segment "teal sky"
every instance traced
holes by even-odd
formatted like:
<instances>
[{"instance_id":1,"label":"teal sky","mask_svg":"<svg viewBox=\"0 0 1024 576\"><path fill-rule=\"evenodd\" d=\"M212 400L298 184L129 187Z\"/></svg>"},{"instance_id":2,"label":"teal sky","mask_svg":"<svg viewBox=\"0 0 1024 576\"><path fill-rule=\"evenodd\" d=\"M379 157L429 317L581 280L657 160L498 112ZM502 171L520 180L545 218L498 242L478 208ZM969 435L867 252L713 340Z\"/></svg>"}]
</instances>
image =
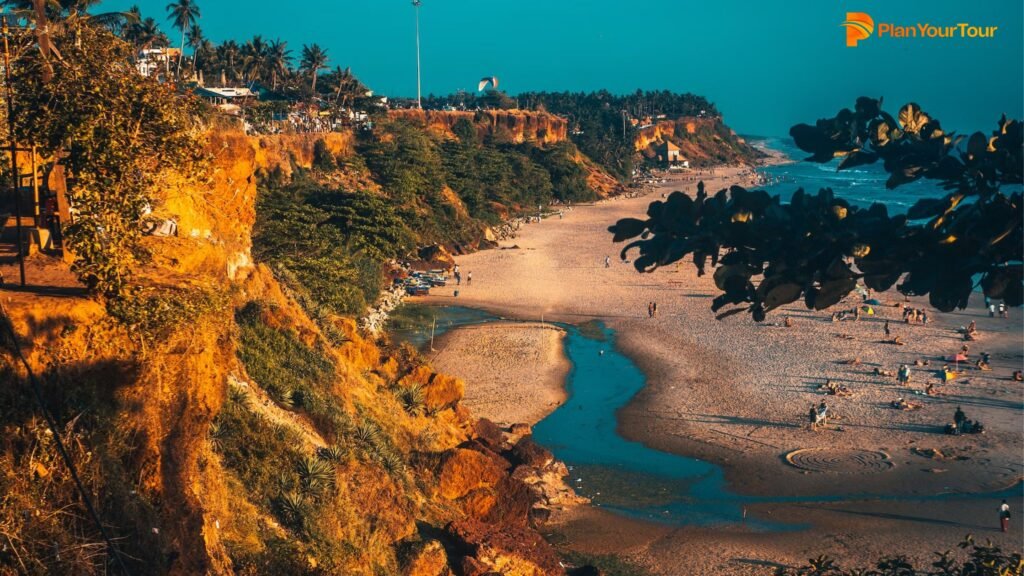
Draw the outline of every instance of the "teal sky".
<instances>
[{"instance_id":1,"label":"teal sky","mask_svg":"<svg viewBox=\"0 0 1024 576\"><path fill-rule=\"evenodd\" d=\"M1019 0L773 0L740 2L736 0L526 0L499 2L492 0L423 0L421 15L424 93L450 93L460 89L473 90L479 77L495 75L510 94L531 90L590 90L605 88L615 92L662 88L703 94L716 103L730 126L745 134L784 135L792 124L831 115L860 95L883 96L891 109L913 99L942 121L947 130L991 130L1002 112L1018 118L1024 116L1024 3ZM356 74L381 95L415 96L414 16L410 0L310 0L295 4L272 0L198 0L202 13L200 25L211 40L244 40L255 34L286 40L297 56L303 43L317 42L327 49L332 65L351 66ZM845 48L843 22L847 10L869 13L877 23L952 25L960 22L1000 26L992 40L870 38L855 48ZM176 44L179 35L166 23L166 0L105 0L99 9L110 10L139 5L145 15L161 21Z\"/></svg>"}]
</instances>

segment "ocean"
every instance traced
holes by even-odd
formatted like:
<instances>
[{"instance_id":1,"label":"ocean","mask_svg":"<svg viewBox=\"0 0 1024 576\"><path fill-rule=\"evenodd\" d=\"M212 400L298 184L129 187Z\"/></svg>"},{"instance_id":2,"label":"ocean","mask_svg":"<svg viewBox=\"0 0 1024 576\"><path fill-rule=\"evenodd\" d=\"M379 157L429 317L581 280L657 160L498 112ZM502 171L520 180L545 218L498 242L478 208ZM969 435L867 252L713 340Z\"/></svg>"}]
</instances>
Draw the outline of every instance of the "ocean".
<instances>
[{"instance_id":1,"label":"ocean","mask_svg":"<svg viewBox=\"0 0 1024 576\"><path fill-rule=\"evenodd\" d=\"M782 153L794 162L786 164L757 168L759 172L772 179L773 184L758 187L773 195L778 194L786 202L800 186L808 193L815 194L822 188L831 188L836 195L857 206L867 207L876 202L886 204L890 214L904 213L919 199L941 197L946 193L938 183L924 179L889 190L884 187L889 175L883 170L881 162L840 171L836 170L840 159L824 164L803 161L809 154L798 149L791 138L764 138L750 137L748 142L757 147L771 149Z\"/></svg>"}]
</instances>

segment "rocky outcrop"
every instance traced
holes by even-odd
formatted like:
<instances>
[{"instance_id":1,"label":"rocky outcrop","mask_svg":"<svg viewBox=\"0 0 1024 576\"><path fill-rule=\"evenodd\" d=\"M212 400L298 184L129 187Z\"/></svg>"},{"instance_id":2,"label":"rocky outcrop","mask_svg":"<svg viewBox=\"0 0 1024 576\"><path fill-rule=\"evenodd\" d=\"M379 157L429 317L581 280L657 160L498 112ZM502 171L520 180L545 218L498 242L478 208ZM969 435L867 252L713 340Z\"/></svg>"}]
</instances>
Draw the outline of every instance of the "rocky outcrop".
<instances>
[{"instance_id":1,"label":"rocky outcrop","mask_svg":"<svg viewBox=\"0 0 1024 576\"><path fill-rule=\"evenodd\" d=\"M445 137L454 138L453 128L459 120L467 120L475 127L480 138L495 137L507 137L513 143L535 142L541 144L553 144L567 140L568 123L565 119L546 112L514 110L450 111L403 109L389 111L389 118L408 121L424 126L430 131Z\"/></svg>"},{"instance_id":2,"label":"rocky outcrop","mask_svg":"<svg viewBox=\"0 0 1024 576\"><path fill-rule=\"evenodd\" d=\"M665 142L671 142L679 147L682 157L695 167L726 163L747 162L763 157L762 153L748 144L718 118L683 117L662 120L638 130L634 139L634 149L648 159L656 159L657 154L654 148Z\"/></svg>"}]
</instances>

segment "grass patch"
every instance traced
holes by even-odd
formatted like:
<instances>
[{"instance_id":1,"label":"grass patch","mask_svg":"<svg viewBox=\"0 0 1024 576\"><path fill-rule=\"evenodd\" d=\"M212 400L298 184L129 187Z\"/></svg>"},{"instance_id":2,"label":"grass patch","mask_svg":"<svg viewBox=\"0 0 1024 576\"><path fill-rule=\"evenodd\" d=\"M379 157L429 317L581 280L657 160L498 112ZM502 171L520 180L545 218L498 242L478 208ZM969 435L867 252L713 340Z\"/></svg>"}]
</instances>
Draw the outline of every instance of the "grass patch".
<instances>
[{"instance_id":1,"label":"grass patch","mask_svg":"<svg viewBox=\"0 0 1024 576\"><path fill-rule=\"evenodd\" d=\"M272 327L263 321L264 306L256 302L250 302L235 314L239 330L238 355L250 377L270 394L282 406L306 412L322 433L336 435L347 418L328 392L335 375L335 368L332 360L323 353L305 344L291 330Z\"/></svg>"}]
</instances>

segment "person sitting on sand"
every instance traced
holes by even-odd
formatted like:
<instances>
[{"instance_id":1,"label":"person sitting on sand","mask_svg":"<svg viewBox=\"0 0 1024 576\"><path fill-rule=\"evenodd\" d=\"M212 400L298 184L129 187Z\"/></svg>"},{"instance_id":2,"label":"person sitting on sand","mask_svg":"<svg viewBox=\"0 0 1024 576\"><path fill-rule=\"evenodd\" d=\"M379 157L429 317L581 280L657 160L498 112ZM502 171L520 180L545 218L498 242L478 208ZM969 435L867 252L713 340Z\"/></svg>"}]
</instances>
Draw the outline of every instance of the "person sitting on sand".
<instances>
[{"instance_id":1,"label":"person sitting on sand","mask_svg":"<svg viewBox=\"0 0 1024 576\"><path fill-rule=\"evenodd\" d=\"M929 382L926 387L924 393L929 396L932 396L937 395L937 391L935 389L935 383L933 382Z\"/></svg>"},{"instance_id":2,"label":"person sitting on sand","mask_svg":"<svg viewBox=\"0 0 1024 576\"><path fill-rule=\"evenodd\" d=\"M875 375L885 377L893 377L898 375L892 371L875 367L873 372Z\"/></svg>"},{"instance_id":3,"label":"person sitting on sand","mask_svg":"<svg viewBox=\"0 0 1024 576\"><path fill-rule=\"evenodd\" d=\"M989 364L982 359L978 359L975 364L977 369L983 371L991 371Z\"/></svg>"},{"instance_id":4,"label":"person sitting on sand","mask_svg":"<svg viewBox=\"0 0 1024 576\"><path fill-rule=\"evenodd\" d=\"M1021 382L1024 381L1024 374L1021 370L1017 370L1013 372L1013 377L1012 375L1013 380L1017 382Z\"/></svg>"},{"instance_id":5,"label":"person sitting on sand","mask_svg":"<svg viewBox=\"0 0 1024 576\"><path fill-rule=\"evenodd\" d=\"M793 322L791 318L792 317L786 316L784 320L784 326L788 328L793 327Z\"/></svg>"},{"instance_id":6,"label":"person sitting on sand","mask_svg":"<svg viewBox=\"0 0 1024 576\"><path fill-rule=\"evenodd\" d=\"M899 397L899 398L891 403L891 407L901 410L915 410L921 408L920 404L907 402L903 397Z\"/></svg>"}]
</instances>

